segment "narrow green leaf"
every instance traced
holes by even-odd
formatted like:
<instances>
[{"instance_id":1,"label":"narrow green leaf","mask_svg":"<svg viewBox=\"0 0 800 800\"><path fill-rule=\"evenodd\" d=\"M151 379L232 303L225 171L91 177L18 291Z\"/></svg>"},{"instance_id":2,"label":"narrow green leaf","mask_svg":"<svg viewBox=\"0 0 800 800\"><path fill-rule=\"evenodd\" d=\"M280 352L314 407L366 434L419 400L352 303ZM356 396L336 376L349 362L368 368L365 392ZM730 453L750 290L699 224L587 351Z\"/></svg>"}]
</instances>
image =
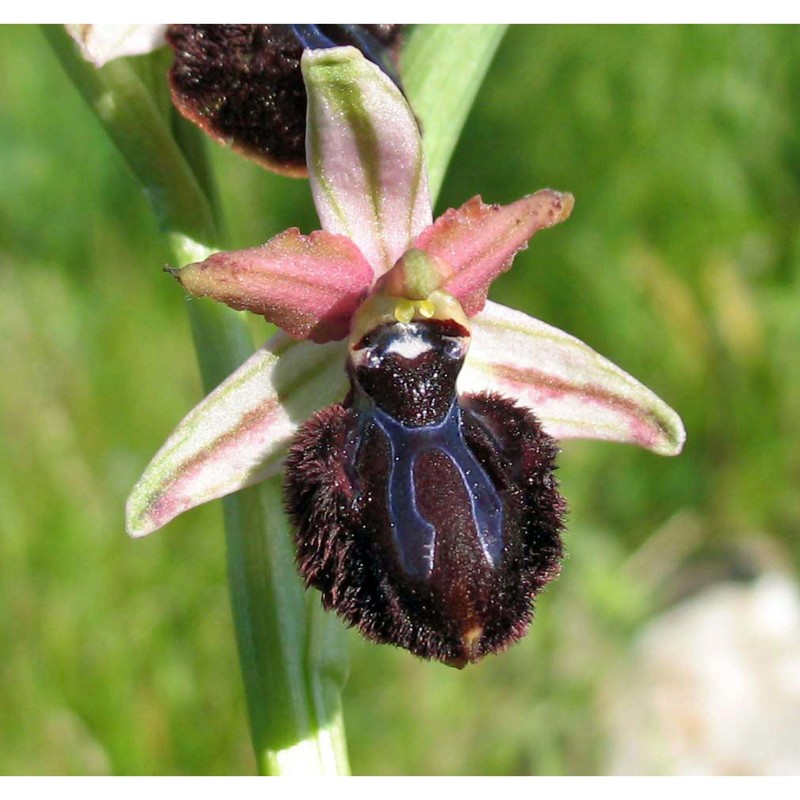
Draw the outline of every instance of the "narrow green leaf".
<instances>
[{"instance_id":1,"label":"narrow green leaf","mask_svg":"<svg viewBox=\"0 0 800 800\"><path fill-rule=\"evenodd\" d=\"M127 59L117 59L98 69L80 56L75 44L61 25L42 26L44 33L66 72L104 126L142 185L164 230L171 232L180 232L197 242L214 245L217 234L213 212L197 178L174 138L170 123L161 115L158 104Z\"/></svg>"},{"instance_id":2,"label":"narrow green leaf","mask_svg":"<svg viewBox=\"0 0 800 800\"><path fill-rule=\"evenodd\" d=\"M421 25L414 28L403 56L402 71L404 86L410 102L421 123L429 180L429 191L434 202L439 193L450 159L475 98L507 26L501 25L446 25Z\"/></svg>"}]
</instances>

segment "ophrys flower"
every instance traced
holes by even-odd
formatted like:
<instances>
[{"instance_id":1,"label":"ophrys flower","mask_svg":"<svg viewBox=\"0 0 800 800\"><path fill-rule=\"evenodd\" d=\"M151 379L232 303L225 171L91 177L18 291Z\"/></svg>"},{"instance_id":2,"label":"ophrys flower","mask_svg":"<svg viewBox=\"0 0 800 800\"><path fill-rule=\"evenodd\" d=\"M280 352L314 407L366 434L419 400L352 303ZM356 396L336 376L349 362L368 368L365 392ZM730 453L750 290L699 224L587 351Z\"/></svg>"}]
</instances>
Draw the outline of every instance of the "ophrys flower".
<instances>
[{"instance_id":1,"label":"ophrys flower","mask_svg":"<svg viewBox=\"0 0 800 800\"><path fill-rule=\"evenodd\" d=\"M292 228L258 248L215 255L176 273L186 290L261 314L284 329L193 410L153 460L128 501L128 529L133 536L146 535L188 508L247 486L281 469L288 446L287 508L297 527L300 571L323 592L323 600L370 637L399 644L420 655L461 665L507 645L527 629L535 593L559 568L563 506L552 472L557 438L586 437L634 443L666 455L680 452L684 435L678 416L645 387L571 336L523 314L486 301L488 288L535 232L567 218L573 197L546 189L507 206L486 205L477 197L433 222L417 122L395 84L351 47L305 52L302 65L308 96L307 156L314 201L324 229L307 236Z\"/></svg>"}]
</instances>

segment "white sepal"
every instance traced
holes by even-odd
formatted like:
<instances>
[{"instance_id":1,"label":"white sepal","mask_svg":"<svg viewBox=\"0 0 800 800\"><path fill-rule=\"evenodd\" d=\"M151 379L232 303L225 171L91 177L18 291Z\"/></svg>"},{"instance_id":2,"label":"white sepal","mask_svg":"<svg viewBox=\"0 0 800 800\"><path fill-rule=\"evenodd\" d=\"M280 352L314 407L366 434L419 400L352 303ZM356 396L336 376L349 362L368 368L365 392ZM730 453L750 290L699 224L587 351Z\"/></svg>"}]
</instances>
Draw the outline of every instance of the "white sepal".
<instances>
[{"instance_id":1,"label":"white sepal","mask_svg":"<svg viewBox=\"0 0 800 800\"><path fill-rule=\"evenodd\" d=\"M310 181L315 205L323 227L326 231L347 236L357 245L378 276L386 272L408 248L412 240L432 222L432 210L419 131L416 120L401 92L389 78L354 47L306 50L302 58L302 70L308 96L306 147Z\"/></svg>"},{"instance_id":2,"label":"white sepal","mask_svg":"<svg viewBox=\"0 0 800 800\"><path fill-rule=\"evenodd\" d=\"M472 319L472 344L458 383L460 392L494 391L513 399L534 412L547 432L556 439L579 438L607 440L638 445L663 455L678 455L686 438L684 428L679 416L653 392L578 339L523 313L488 301L483 311Z\"/></svg>"},{"instance_id":3,"label":"white sepal","mask_svg":"<svg viewBox=\"0 0 800 800\"><path fill-rule=\"evenodd\" d=\"M278 471L287 448L297 427L320 408L342 400L347 389L345 369L346 347L341 341L320 345L292 339L280 332L266 343L187 415L153 459L130 495L126 510L126 527L131 536L141 537L159 528L184 511L262 480Z\"/></svg>"},{"instance_id":4,"label":"white sepal","mask_svg":"<svg viewBox=\"0 0 800 800\"><path fill-rule=\"evenodd\" d=\"M111 60L121 57L147 54L165 44L166 24L140 25L106 24L73 24L64 26L70 36L76 41L84 58L92 63L97 67L101 67Z\"/></svg>"}]
</instances>

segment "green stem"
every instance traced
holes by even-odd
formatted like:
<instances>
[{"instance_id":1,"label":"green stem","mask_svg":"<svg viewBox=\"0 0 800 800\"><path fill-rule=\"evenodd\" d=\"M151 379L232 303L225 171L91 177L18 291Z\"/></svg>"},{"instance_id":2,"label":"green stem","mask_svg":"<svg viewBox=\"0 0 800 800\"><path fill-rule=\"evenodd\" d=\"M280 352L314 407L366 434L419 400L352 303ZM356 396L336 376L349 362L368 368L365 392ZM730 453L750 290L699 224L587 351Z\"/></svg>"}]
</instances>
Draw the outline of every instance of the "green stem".
<instances>
[{"instance_id":1,"label":"green stem","mask_svg":"<svg viewBox=\"0 0 800 800\"><path fill-rule=\"evenodd\" d=\"M340 699L347 672L347 654L341 645L342 629L336 618L329 617L335 641L331 642L331 630L316 631L308 622L309 606L319 607L318 597L306 594L295 569L293 540L282 506L282 486L277 477L223 499L226 538L229 587L252 738L259 774L265 775L349 774ZM252 353L251 342L242 315L212 301L198 300L189 304L190 320L206 391L210 391ZM318 658L321 646L327 658ZM175 254L180 264L188 262ZM336 646L325 647L322 641Z\"/></svg>"},{"instance_id":2,"label":"green stem","mask_svg":"<svg viewBox=\"0 0 800 800\"><path fill-rule=\"evenodd\" d=\"M403 55L402 71L405 90L417 117L421 120L431 196L435 200L439 193L449 162L478 91L507 27L503 25L418 25L412 32Z\"/></svg>"},{"instance_id":3,"label":"green stem","mask_svg":"<svg viewBox=\"0 0 800 800\"><path fill-rule=\"evenodd\" d=\"M216 227L212 211L199 183L175 140L170 126L161 113L159 107L127 59L117 59L98 70L77 54L75 45L61 26L43 26L43 31L65 70L103 125L145 190L162 228L167 232L210 245L216 240Z\"/></svg>"},{"instance_id":4,"label":"green stem","mask_svg":"<svg viewBox=\"0 0 800 800\"><path fill-rule=\"evenodd\" d=\"M349 773L339 698L347 670L338 623L312 624L306 595L295 570L292 540L282 508L280 483L273 480L226 498L224 505L229 579L234 620L257 765L260 774L344 774ZM126 58L97 69L82 60L62 28L53 26L43 29L63 66L104 126L147 192L178 266L205 258L220 245L218 220L208 194L214 190L197 131L164 117L158 104ZM252 353L252 343L243 315L209 301L195 301L188 306L204 388L209 392Z\"/></svg>"}]
</instances>

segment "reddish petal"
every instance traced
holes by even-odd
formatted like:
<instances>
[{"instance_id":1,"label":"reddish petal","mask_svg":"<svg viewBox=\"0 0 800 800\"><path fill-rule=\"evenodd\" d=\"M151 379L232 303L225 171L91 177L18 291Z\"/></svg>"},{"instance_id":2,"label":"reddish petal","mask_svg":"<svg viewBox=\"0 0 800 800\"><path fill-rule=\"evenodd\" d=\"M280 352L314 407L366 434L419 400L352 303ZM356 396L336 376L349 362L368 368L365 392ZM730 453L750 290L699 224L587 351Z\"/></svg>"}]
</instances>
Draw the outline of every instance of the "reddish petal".
<instances>
[{"instance_id":1,"label":"reddish petal","mask_svg":"<svg viewBox=\"0 0 800 800\"><path fill-rule=\"evenodd\" d=\"M469 316L473 316L483 308L491 282L500 274L509 269L516 253L525 248L529 239L539 230L550 227L566 219L571 213L574 203L573 195L550 190L543 190L506 206L484 204L478 195L458 209L451 209L441 216L416 239L414 246L447 262L456 274L440 287L457 298Z\"/></svg>"},{"instance_id":2,"label":"reddish petal","mask_svg":"<svg viewBox=\"0 0 800 800\"><path fill-rule=\"evenodd\" d=\"M304 236L295 228L278 235L262 246L245 250L217 253L202 262L191 264L174 274L185 289L194 295L211 297L238 310L246 310L263 316L296 338L309 338L318 343L344 338L348 334L350 318L373 281L373 271L356 245L345 237L321 231Z\"/></svg>"}]
</instances>

